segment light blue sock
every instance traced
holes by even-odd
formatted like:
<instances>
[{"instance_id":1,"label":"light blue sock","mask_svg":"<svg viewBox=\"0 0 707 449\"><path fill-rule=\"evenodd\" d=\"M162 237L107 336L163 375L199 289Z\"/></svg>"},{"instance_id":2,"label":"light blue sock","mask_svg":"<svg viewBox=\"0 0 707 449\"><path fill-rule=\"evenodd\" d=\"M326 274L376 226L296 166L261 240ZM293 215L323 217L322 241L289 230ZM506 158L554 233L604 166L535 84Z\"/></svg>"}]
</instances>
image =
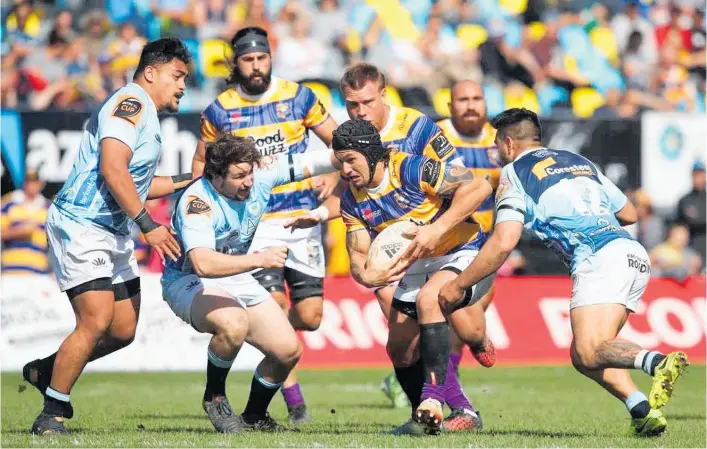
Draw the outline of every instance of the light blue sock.
<instances>
[{"instance_id":1,"label":"light blue sock","mask_svg":"<svg viewBox=\"0 0 707 449\"><path fill-rule=\"evenodd\" d=\"M45 391L45 395L59 401L67 403L70 402L70 396L69 394L65 394L58 392L50 387L47 387Z\"/></svg>"}]
</instances>

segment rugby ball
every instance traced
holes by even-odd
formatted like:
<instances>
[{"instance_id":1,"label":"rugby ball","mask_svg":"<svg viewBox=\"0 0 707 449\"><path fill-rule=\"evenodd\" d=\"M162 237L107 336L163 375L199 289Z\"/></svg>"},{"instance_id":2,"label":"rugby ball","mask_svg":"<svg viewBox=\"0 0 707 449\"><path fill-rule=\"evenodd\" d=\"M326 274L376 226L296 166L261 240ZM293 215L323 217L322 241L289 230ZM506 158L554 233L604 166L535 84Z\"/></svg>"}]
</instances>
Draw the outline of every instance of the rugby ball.
<instances>
[{"instance_id":1,"label":"rugby ball","mask_svg":"<svg viewBox=\"0 0 707 449\"><path fill-rule=\"evenodd\" d=\"M374 240L371 244L367 257L366 266L373 266L381 268L390 267L396 260L409 246L414 238L403 233L412 231L416 226L413 222L403 221L393 224L385 228Z\"/></svg>"}]
</instances>

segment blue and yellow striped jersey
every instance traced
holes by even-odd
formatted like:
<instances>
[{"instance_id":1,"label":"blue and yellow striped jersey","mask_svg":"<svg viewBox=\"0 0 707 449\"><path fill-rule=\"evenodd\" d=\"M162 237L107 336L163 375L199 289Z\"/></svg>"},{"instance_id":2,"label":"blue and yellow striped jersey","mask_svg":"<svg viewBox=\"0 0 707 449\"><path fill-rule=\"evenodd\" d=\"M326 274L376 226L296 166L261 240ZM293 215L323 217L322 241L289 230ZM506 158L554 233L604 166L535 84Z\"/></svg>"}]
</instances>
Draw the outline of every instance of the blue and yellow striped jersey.
<instances>
[{"instance_id":1,"label":"blue and yellow striped jersey","mask_svg":"<svg viewBox=\"0 0 707 449\"><path fill-rule=\"evenodd\" d=\"M465 167L472 169L475 176L487 176L495 191L497 187L501 171L501 167L498 149L494 143L496 131L489 123L485 124L480 135L476 140L460 135L453 126L451 119L446 119L437 123L458 152ZM474 216L482 225L485 230L489 229L493 226L494 218L494 201L492 195L484 201L477 211Z\"/></svg>"},{"instance_id":2,"label":"blue and yellow striped jersey","mask_svg":"<svg viewBox=\"0 0 707 449\"><path fill-rule=\"evenodd\" d=\"M45 226L47 211L51 202L39 194L30 204L25 201L24 191L18 190L7 194L2 199L2 208L0 218L2 231L29 223L37 226L28 240L15 240L3 241L2 252L2 271L6 273L28 274L33 273L45 274L49 273L47 254L47 240Z\"/></svg>"},{"instance_id":3,"label":"blue and yellow striped jersey","mask_svg":"<svg viewBox=\"0 0 707 449\"><path fill-rule=\"evenodd\" d=\"M456 160L459 156L454 147L437 124L431 119L413 108L390 106L390 111L388 121L380 133L383 145L395 151L425 156L435 160Z\"/></svg>"},{"instance_id":4,"label":"blue and yellow striped jersey","mask_svg":"<svg viewBox=\"0 0 707 449\"><path fill-rule=\"evenodd\" d=\"M201 139L207 143L214 141L219 134L230 133L236 136L251 138L262 155L268 160L273 160L281 153L302 153L307 150L309 139L309 130L321 125L329 116L328 112L310 88L272 76L270 88L262 95L252 96L242 91L238 86L227 90L221 94L203 111L201 119ZM280 186L274 189L263 219L290 216L294 213L314 209L317 205L317 198L312 189L310 180Z\"/></svg>"},{"instance_id":5,"label":"blue and yellow striped jersey","mask_svg":"<svg viewBox=\"0 0 707 449\"><path fill-rule=\"evenodd\" d=\"M410 155L396 151L391 156L382 184L374 189L358 189L350 185L343 195L341 202L341 214L348 232L366 228L373 239L385 228L399 221L411 221L419 225L431 224L448 209L450 200L440 197L437 193L443 181L448 162L435 161L427 157ZM478 237L483 234L479 224L470 218L449 231L444 237L438 249L431 257L437 257L463 249L480 249L480 243Z\"/></svg>"}]
</instances>

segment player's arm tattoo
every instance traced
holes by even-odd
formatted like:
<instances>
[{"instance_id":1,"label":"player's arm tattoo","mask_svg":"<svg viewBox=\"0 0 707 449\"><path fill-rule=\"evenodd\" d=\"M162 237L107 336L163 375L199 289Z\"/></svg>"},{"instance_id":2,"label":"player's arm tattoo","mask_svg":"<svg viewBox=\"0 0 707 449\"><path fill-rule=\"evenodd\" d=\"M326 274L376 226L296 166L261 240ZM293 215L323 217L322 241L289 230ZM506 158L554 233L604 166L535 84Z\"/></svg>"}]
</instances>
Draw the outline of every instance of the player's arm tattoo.
<instances>
[{"instance_id":1,"label":"player's arm tattoo","mask_svg":"<svg viewBox=\"0 0 707 449\"><path fill-rule=\"evenodd\" d=\"M470 169L465 167L454 165L446 165L442 181L438 190L438 195L446 197L452 197L459 186L465 183L470 182L474 179L473 171Z\"/></svg>"},{"instance_id":2,"label":"player's arm tattoo","mask_svg":"<svg viewBox=\"0 0 707 449\"><path fill-rule=\"evenodd\" d=\"M603 342L596 348L593 358L594 365L593 369L616 368L625 368L629 369L634 368L634 362L636 357L642 348L634 343L623 340L612 340Z\"/></svg>"}]
</instances>

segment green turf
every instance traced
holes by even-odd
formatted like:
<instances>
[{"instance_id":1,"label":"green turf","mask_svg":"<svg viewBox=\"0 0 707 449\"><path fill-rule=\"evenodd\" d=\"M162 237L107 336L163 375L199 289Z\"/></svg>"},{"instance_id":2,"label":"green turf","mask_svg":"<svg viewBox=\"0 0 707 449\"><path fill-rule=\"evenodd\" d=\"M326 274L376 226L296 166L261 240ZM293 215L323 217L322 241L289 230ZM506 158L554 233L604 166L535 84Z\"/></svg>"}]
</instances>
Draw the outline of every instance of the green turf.
<instances>
[{"instance_id":1,"label":"green turf","mask_svg":"<svg viewBox=\"0 0 707 449\"><path fill-rule=\"evenodd\" d=\"M2 373L2 447L77 446L106 447L222 447L505 447L705 447L705 369L703 365L691 367L687 376L677 385L676 394L665 410L669 425L667 433L656 439L640 439L624 436L629 424L628 415L623 405L569 367L482 368L464 369L461 374L467 392L484 418L485 428L480 432L432 437L395 437L388 435L392 428L406 419L406 409L390 409L378 387L385 370L304 371L300 373L303 389L315 422L302 427L299 433L274 434L250 433L227 436L214 433L201 408L204 375L200 373L87 374L81 378L72 396L77 416L67 423L74 432L73 436L44 438L29 436L28 430L41 405L40 395L33 388L18 394L19 373ZM228 380L229 398L239 412L245 403L250 383L249 373L232 373ZM282 398L278 395L271 406L272 416L284 422L286 415ZM634 373L640 387L647 392L649 378L641 373Z\"/></svg>"}]
</instances>

